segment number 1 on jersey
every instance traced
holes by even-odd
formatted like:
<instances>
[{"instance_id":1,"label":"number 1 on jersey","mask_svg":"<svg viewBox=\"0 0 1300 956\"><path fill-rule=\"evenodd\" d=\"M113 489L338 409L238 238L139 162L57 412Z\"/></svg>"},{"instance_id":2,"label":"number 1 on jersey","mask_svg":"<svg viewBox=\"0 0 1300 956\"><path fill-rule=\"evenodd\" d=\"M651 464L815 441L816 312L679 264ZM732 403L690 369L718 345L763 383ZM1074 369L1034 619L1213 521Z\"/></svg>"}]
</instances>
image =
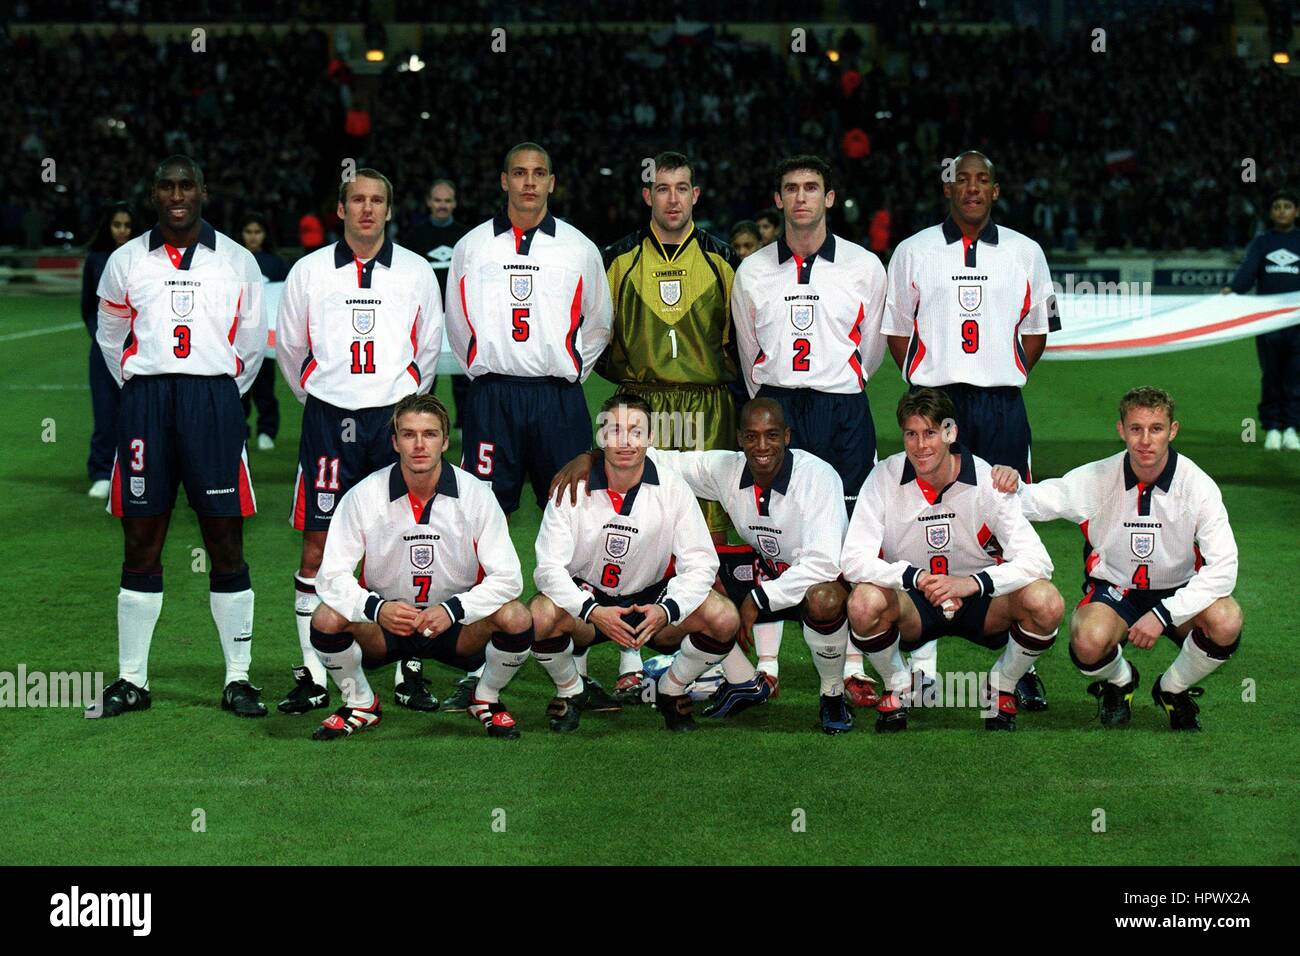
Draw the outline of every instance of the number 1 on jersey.
<instances>
[{"instance_id":1,"label":"number 1 on jersey","mask_svg":"<svg viewBox=\"0 0 1300 956\"><path fill-rule=\"evenodd\" d=\"M674 329L669 328L668 334L671 344L672 349L671 358L676 359L678 356L678 350L677 341Z\"/></svg>"}]
</instances>

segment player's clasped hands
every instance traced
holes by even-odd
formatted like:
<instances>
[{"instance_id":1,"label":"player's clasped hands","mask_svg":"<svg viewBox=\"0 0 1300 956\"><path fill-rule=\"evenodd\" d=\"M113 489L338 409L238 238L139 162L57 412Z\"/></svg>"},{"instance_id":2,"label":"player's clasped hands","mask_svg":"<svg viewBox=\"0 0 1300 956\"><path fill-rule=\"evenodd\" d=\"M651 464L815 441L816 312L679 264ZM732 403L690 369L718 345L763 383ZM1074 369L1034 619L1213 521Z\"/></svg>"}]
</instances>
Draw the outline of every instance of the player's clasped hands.
<instances>
[{"instance_id":1,"label":"player's clasped hands","mask_svg":"<svg viewBox=\"0 0 1300 956\"><path fill-rule=\"evenodd\" d=\"M377 616L377 622L382 627L390 632L399 636L407 636L412 633L420 616L421 612L410 604L398 601L386 601L380 606Z\"/></svg>"},{"instance_id":2,"label":"player's clasped hands","mask_svg":"<svg viewBox=\"0 0 1300 956\"><path fill-rule=\"evenodd\" d=\"M993 486L997 491L1005 493L1014 493L1018 490L1020 477L1017 471L1013 467L1002 465L994 465L991 469L991 475Z\"/></svg>"},{"instance_id":3,"label":"player's clasped hands","mask_svg":"<svg viewBox=\"0 0 1300 956\"><path fill-rule=\"evenodd\" d=\"M426 637L435 637L446 631L452 624L451 618L445 608L440 605L435 605L419 612L419 617L414 626L414 630Z\"/></svg>"},{"instance_id":4,"label":"player's clasped hands","mask_svg":"<svg viewBox=\"0 0 1300 956\"><path fill-rule=\"evenodd\" d=\"M937 575L924 572L917 578L917 585L930 603L951 613L960 608L962 598L975 595L979 590L979 585L973 577L963 576Z\"/></svg>"}]
</instances>

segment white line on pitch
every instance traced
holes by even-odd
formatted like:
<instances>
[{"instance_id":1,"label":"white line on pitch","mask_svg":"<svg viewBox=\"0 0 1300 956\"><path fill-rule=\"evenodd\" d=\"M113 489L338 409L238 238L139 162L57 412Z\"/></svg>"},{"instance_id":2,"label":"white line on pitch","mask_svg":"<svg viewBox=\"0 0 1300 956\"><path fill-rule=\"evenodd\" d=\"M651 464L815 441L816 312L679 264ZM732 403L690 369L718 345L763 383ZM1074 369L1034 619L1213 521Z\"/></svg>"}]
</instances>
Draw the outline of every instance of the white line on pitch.
<instances>
[{"instance_id":1,"label":"white line on pitch","mask_svg":"<svg viewBox=\"0 0 1300 956\"><path fill-rule=\"evenodd\" d=\"M0 342L4 342L56 333L76 329L85 329L84 323L78 322L64 324L19 332L0 335Z\"/></svg>"}]
</instances>

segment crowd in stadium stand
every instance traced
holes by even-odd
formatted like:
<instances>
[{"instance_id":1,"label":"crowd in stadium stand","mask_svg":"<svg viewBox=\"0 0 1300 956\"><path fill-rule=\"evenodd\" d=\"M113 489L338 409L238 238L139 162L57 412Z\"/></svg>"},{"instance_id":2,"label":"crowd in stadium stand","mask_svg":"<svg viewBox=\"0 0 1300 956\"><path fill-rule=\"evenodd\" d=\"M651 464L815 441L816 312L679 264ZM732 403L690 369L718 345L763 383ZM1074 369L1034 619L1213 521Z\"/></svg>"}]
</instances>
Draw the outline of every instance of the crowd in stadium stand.
<instances>
[{"instance_id":1,"label":"crowd in stadium stand","mask_svg":"<svg viewBox=\"0 0 1300 956\"><path fill-rule=\"evenodd\" d=\"M282 248L298 245L300 217L315 212L329 231L342 156L386 170L398 186L398 221L422 214L421 194L436 175L459 183L462 220L484 217L500 201L497 174L504 149L523 138L538 140L552 152L558 183L553 208L603 244L646 218L638 192L642 159L669 147L695 156L704 196L696 216L719 234L771 204L771 167L784 154L815 151L828 157L840 175L836 229L884 253L908 235L941 219L940 161L964 148L983 148L997 164L1004 197L997 216L1053 250L1240 248L1260 227L1271 190L1299 180L1300 131L1290 122L1300 84L1280 70L1239 60L1222 17L1171 9L1110 31L1105 54L1091 51L1088 29L1054 49L1040 31L1024 28L961 35L902 30L875 56L852 31L833 37L840 59L833 64L812 36L806 53L742 42L724 27L644 31L542 28L514 30L505 53L493 53L488 43L428 31L421 51L389 50L389 68L371 90L333 56L326 31L300 24L276 33L263 25L212 28L204 55L191 52L189 34L153 41L132 27L53 38L12 26L0 38L11 84L0 110L8 135L0 145L0 245L84 244L101 203L120 198L141 202L151 164L169 153L190 153L204 166L212 195L206 218L227 230L250 208L267 211ZM397 68L412 51L427 65L417 72ZM1255 182L1243 182L1243 160L1253 159ZM40 178L47 158L54 160L54 183Z\"/></svg>"}]
</instances>

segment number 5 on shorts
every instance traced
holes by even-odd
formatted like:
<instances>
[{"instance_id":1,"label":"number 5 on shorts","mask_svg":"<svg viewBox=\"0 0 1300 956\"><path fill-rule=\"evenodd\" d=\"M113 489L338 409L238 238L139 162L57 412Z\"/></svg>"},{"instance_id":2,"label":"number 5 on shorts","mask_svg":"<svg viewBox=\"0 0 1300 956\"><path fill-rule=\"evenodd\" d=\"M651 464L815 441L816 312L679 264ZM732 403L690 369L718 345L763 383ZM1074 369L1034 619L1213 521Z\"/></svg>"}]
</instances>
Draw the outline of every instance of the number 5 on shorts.
<instances>
[{"instance_id":1,"label":"number 5 on shorts","mask_svg":"<svg viewBox=\"0 0 1300 956\"><path fill-rule=\"evenodd\" d=\"M494 443L488 442L479 442L476 471L479 476L487 477L492 475L494 466L493 457L495 449Z\"/></svg>"}]
</instances>

